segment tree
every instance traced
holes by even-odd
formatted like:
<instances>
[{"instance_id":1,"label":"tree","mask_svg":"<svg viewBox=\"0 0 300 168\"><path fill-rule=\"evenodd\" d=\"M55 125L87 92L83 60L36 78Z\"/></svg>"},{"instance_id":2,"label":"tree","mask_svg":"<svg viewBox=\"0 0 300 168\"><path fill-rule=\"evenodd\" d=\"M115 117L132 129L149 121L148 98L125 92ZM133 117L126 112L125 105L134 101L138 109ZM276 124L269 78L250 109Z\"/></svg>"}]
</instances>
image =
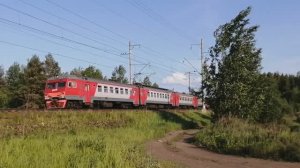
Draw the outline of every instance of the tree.
<instances>
[{"instance_id":1,"label":"tree","mask_svg":"<svg viewBox=\"0 0 300 168\"><path fill-rule=\"evenodd\" d=\"M24 69L17 63L15 63L9 67L6 73L6 78L8 93L9 98L8 101L8 106L12 108L16 108L21 106L24 105L25 101L24 93L23 93L25 85L24 74Z\"/></svg>"},{"instance_id":2,"label":"tree","mask_svg":"<svg viewBox=\"0 0 300 168\"><path fill-rule=\"evenodd\" d=\"M5 84L4 73L4 69L1 65L0 67L0 86Z\"/></svg>"},{"instance_id":3,"label":"tree","mask_svg":"<svg viewBox=\"0 0 300 168\"><path fill-rule=\"evenodd\" d=\"M78 77L82 77L82 74L83 68L79 67L77 68L73 68L75 69L71 70L70 75L73 75Z\"/></svg>"},{"instance_id":4,"label":"tree","mask_svg":"<svg viewBox=\"0 0 300 168\"><path fill-rule=\"evenodd\" d=\"M259 26L249 26L249 19L247 18L251 11L250 6L241 12L230 22L222 25L215 31L214 36L216 40L215 45L210 48L210 58L206 62L210 61L210 65L205 67L204 72L204 85L207 96L206 99L213 110L216 118L220 118L224 116L234 116L244 118L256 119L263 108L263 96L260 89L256 88L259 80L261 65L261 49L255 48L255 33Z\"/></svg>"},{"instance_id":5,"label":"tree","mask_svg":"<svg viewBox=\"0 0 300 168\"><path fill-rule=\"evenodd\" d=\"M0 108L2 108L6 106L8 101L7 89L5 80L4 75L4 69L1 65L0 67Z\"/></svg>"},{"instance_id":6,"label":"tree","mask_svg":"<svg viewBox=\"0 0 300 168\"><path fill-rule=\"evenodd\" d=\"M263 74L259 77L257 85L258 89L260 89L261 94L258 95L262 101L261 108L261 109L258 113L256 120L262 123L264 123L278 120L283 117L284 112L288 106L287 101L281 98L280 93L277 87L277 83L274 79Z\"/></svg>"},{"instance_id":7,"label":"tree","mask_svg":"<svg viewBox=\"0 0 300 168\"><path fill-rule=\"evenodd\" d=\"M97 70L94 66L90 66L88 67L84 70L81 72L81 74L83 77L87 77L91 78L98 79L102 80L103 78L102 72L98 69Z\"/></svg>"},{"instance_id":8,"label":"tree","mask_svg":"<svg viewBox=\"0 0 300 168\"><path fill-rule=\"evenodd\" d=\"M152 82L151 82L149 77L147 76L146 76L143 81L143 85L148 86L152 86Z\"/></svg>"},{"instance_id":9,"label":"tree","mask_svg":"<svg viewBox=\"0 0 300 168\"><path fill-rule=\"evenodd\" d=\"M126 71L125 67L122 65L118 65L120 66L115 67L114 71L112 72L112 76L110 80L113 81L122 83L126 83L126 84L128 83L128 79L125 77Z\"/></svg>"},{"instance_id":10,"label":"tree","mask_svg":"<svg viewBox=\"0 0 300 168\"><path fill-rule=\"evenodd\" d=\"M58 76L61 74L61 68L60 68L58 63L51 54L49 54L44 57L46 58L45 61L44 66L45 70L45 74L47 78Z\"/></svg>"},{"instance_id":11,"label":"tree","mask_svg":"<svg viewBox=\"0 0 300 168\"><path fill-rule=\"evenodd\" d=\"M44 107L44 97L43 93L46 79L44 65L40 60L38 56L34 55L28 62L26 67L24 71L25 86L23 90L25 95L24 94L25 100L25 107L28 108L40 108Z\"/></svg>"},{"instance_id":12,"label":"tree","mask_svg":"<svg viewBox=\"0 0 300 168\"><path fill-rule=\"evenodd\" d=\"M154 82L152 86L152 87L157 88L159 88L159 85L158 84Z\"/></svg>"}]
</instances>

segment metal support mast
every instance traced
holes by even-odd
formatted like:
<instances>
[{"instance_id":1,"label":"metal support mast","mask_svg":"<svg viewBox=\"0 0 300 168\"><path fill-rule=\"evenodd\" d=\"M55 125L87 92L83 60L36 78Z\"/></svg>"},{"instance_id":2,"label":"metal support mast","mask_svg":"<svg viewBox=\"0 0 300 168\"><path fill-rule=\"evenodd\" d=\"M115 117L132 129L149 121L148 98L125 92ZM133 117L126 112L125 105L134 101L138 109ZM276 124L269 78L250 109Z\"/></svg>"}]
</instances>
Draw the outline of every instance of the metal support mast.
<instances>
[{"instance_id":1,"label":"metal support mast","mask_svg":"<svg viewBox=\"0 0 300 168\"><path fill-rule=\"evenodd\" d=\"M200 46L200 67L201 83L201 88L203 88L203 82L204 84L203 79L204 76L203 71L203 66L204 68L203 63L204 65L203 60L203 56L204 58L203 52L204 54L203 49L203 40L201 37L200 44L191 44L191 48L192 50L192 46L195 45ZM203 94L202 92L202 105L203 103L202 108L204 110L206 109L205 104L205 99L204 101L205 95L204 96L205 92L206 91L202 90Z\"/></svg>"},{"instance_id":2,"label":"metal support mast","mask_svg":"<svg viewBox=\"0 0 300 168\"><path fill-rule=\"evenodd\" d=\"M129 59L129 84L132 84L132 57L131 59L132 55L131 56L132 52L132 51L135 46L139 46L140 48L140 44L131 44L130 40L129 42L129 49L128 53Z\"/></svg>"},{"instance_id":3,"label":"metal support mast","mask_svg":"<svg viewBox=\"0 0 300 168\"><path fill-rule=\"evenodd\" d=\"M201 38L200 46L201 58L200 62L201 61L200 65L201 69L201 87L203 88L203 83L204 85L203 79L204 75L203 70L203 39ZM205 98L205 94L204 96L205 92L204 89L202 89L202 110L205 110L206 109L205 104L205 100L204 100Z\"/></svg>"}]
</instances>

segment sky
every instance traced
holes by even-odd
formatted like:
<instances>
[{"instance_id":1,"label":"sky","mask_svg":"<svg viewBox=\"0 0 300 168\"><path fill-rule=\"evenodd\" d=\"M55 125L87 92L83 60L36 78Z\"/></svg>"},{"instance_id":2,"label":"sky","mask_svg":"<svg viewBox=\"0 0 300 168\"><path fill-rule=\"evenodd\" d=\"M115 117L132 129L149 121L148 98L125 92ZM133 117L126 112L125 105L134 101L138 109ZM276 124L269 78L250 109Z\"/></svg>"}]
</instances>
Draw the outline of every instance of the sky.
<instances>
[{"instance_id":1,"label":"sky","mask_svg":"<svg viewBox=\"0 0 300 168\"><path fill-rule=\"evenodd\" d=\"M136 81L142 80L145 76L149 76L152 82L158 83L161 87L186 92L188 88L188 72L191 72L191 86L195 88L200 86L200 76L195 71L200 71L200 50L199 45L190 45L200 43L201 37L203 41L203 49L205 53L213 45L215 41L213 33L219 26L228 22L232 19L242 10L249 6L253 7L250 16L250 25L257 25L261 26L256 34L256 48L262 48L262 72L275 72L295 74L300 70L300 32L300 0L276 0L272 1L254 0L144 0L6 0L0 0L0 65L6 70L15 62L25 65L30 57L35 54L43 61L46 54L51 53L58 62L63 72L68 72L77 67L85 68L92 65L101 70L105 76L110 77L115 66L124 65L128 71L128 58L129 40L133 46L131 51L132 55L133 73Z\"/></svg>"}]
</instances>

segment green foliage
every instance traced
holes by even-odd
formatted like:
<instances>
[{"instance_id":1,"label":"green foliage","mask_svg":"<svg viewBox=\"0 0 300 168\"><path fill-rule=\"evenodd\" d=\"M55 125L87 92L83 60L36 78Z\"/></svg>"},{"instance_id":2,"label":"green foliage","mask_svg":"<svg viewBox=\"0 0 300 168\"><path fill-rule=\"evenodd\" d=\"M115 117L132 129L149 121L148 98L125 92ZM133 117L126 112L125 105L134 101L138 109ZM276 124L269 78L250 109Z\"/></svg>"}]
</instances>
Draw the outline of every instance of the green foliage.
<instances>
[{"instance_id":1,"label":"green foliage","mask_svg":"<svg viewBox=\"0 0 300 168\"><path fill-rule=\"evenodd\" d=\"M195 121L202 120L201 116L192 112L186 113L183 119L183 113L178 112L176 113L145 111L121 111L109 110L105 112L103 111L60 111L9 113L0 113L0 146L2 147L0 153L0 167L107 167L122 168L149 167L153 168L170 167L174 167L173 165L162 163L155 160L146 154L144 150L144 143L148 140L164 136L167 132L181 128L183 124Z\"/></svg>"},{"instance_id":2,"label":"green foliage","mask_svg":"<svg viewBox=\"0 0 300 168\"><path fill-rule=\"evenodd\" d=\"M4 69L1 65L0 68L0 86L6 85L5 84L4 73Z\"/></svg>"},{"instance_id":3,"label":"green foliage","mask_svg":"<svg viewBox=\"0 0 300 168\"><path fill-rule=\"evenodd\" d=\"M102 80L103 78L102 72L100 70L93 66L90 66L84 69L80 67L76 68L73 69L70 73L70 75L73 75L79 77L85 77L97 79Z\"/></svg>"},{"instance_id":4,"label":"green foliage","mask_svg":"<svg viewBox=\"0 0 300 168\"><path fill-rule=\"evenodd\" d=\"M43 92L46 79L45 71L43 62L41 62L38 56L34 55L28 62L26 67L24 70L24 77L25 85L22 89L25 99L25 105L24 103L25 108L40 108L44 107L44 96Z\"/></svg>"},{"instance_id":5,"label":"green foliage","mask_svg":"<svg viewBox=\"0 0 300 168\"><path fill-rule=\"evenodd\" d=\"M9 91L8 105L8 107L15 108L24 105L25 101L24 88L25 90L25 83L24 68L21 67L18 63L14 63L14 64L10 66L6 73L7 90Z\"/></svg>"},{"instance_id":6,"label":"green foliage","mask_svg":"<svg viewBox=\"0 0 300 168\"><path fill-rule=\"evenodd\" d=\"M155 81L152 86L152 87L157 88L159 88L159 86Z\"/></svg>"},{"instance_id":7,"label":"green foliage","mask_svg":"<svg viewBox=\"0 0 300 168\"><path fill-rule=\"evenodd\" d=\"M207 94L206 100L214 112L214 117L217 119L224 117L232 116L264 122L269 122L277 120L282 117L282 103L278 92L272 81L268 81L260 74L261 64L261 49L255 48L255 33L259 26L249 26L249 19L247 18L251 11L250 6L248 8L242 11L230 22L220 26L215 32L216 44L210 50L210 58L204 61L206 63L210 61L210 65L205 65L204 70L204 82L202 90L205 90Z\"/></svg>"},{"instance_id":8,"label":"green foliage","mask_svg":"<svg viewBox=\"0 0 300 168\"><path fill-rule=\"evenodd\" d=\"M70 75L73 75L78 77L82 77L82 74L83 68L79 67L77 68L73 68L75 69L71 70Z\"/></svg>"},{"instance_id":9,"label":"green foliage","mask_svg":"<svg viewBox=\"0 0 300 168\"><path fill-rule=\"evenodd\" d=\"M128 79L125 77L126 71L125 67L122 65L117 66L119 67L115 67L114 71L112 73L111 79L109 80L113 81L127 84L128 83Z\"/></svg>"},{"instance_id":10,"label":"green foliage","mask_svg":"<svg viewBox=\"0 0 300 168\"><path fill-rule=\"evenodd\" d=\"M45 60L44 67L45 65L44 69L45 67L45 74L47 78L48 78L60 75L61 73L61 68L60 68L58 63L51 54L49 54L45 56L46 59Z\"/></svg>"},{"instance_id":11,"label":"green foliage","mask_svg":"<svg viewBox=\"0 0 300 168\"><path fill-rule=\"evenodd\" d=\"M152 82L151 82L149 77L147 76L146 76L143 81L142 84L146 86L152 86Z\"/></svg>"},{"instance_id":12,"label":"green foliage","mask_svg":"<svg viewBox=\"0 0 300 168\"><path fill-rule=\"evenodd\" d=\"M262 125L254 124L250 122L243 120L235 118L223 118L213 125L207 127L201 130L196 136L196 143L201 146L203 146L211 150L222 153L238 155L247 156L270 159L292 161L300 161L300 142L299 144L300 133L296 132L291 132L289 128L285 126L276 124Z\"/></svg>"},{"instance_id":13,"label":"green foliage","mask_svg":"<svg viewBox=\"0 0 300 168\"><path fill-rule=\"evenodd\" d=\"M87 77L97 79L101 79L99 80L103 79L103 76L101 71L93 66L90 66L88 67L84 70L81 72L81 74L83 77Z\"/></svg>"},{"instance_id":14,"label":"green foliage","mask_svg":"<svg viewBox=\"0 0 300 168\"><path fill-rule=\"evenodd\" d=\"M6 85L4 75L4 70L2 66L0 66L0 108L6 107L7 106L8 98Z\"/></svg>"}]
</instances>

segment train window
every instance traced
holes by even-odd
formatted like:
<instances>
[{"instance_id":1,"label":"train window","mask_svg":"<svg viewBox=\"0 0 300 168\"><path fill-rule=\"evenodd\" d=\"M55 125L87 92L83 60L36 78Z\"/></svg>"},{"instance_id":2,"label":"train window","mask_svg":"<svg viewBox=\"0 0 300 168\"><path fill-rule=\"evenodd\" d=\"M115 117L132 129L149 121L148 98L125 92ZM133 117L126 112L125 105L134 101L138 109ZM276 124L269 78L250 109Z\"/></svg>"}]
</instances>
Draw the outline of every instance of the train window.
<instances>
[{"instance_id":1,"label":"train window","mask_svg":"<svg viewBox=\"0 0 300 168\"><path fill-rule=\"evenodd\" d=\"M98 85L98 92L102 92L102 86L100 85Z\"/></svg>"},{"instance_id":2,"label":"train window","mask_svg":"<svg viewBox=\"0 0 300 168\"><path fill-rule=\"evenodd\" d=\"M156 98L156 93L152 93L154 94L154 98Z\"/></svg>"},{"instance_id":3,"label":"train window","mask_svg":"<svg viewBox=\"0 0 300 168\"><path fill-rule=\"evenodd\" d=\"M148 97L150 97L150 92L148 90Z\"/></svg>"},{"instance_id":4,"label":"train window","mask_svg":"<svg viewBox=\"0 0 300 168\"><path fill-rule=\"evenodd\" d=\"M104 86L104 92L107 93L108 93L108 86Z\"/></svg>"},{"instance_id":5,"label":"train window","mask_svg":"<svg viewBox=\"0 0 300 168\"><path fill-rule=\"evenodd\" d=\"M58 84L58 88L60 88L65 87L66 83L67 82L59 82Z\"/></svg>"},{"instance_id":6,"label":"train window","mask_svg":"<svg viewBox=\"0 0 300 168\"><path fill-rule=\"evenodd\" d=\"M113 87L110 87L110 93L113 93L114 92L113 89L114 91Z\"/></svg>"},{"instance_id":7,"label":"train window","mask_svg":"<svg viewBox=\"0 0 300 168\"><path fill-rule=\"evenodd\" d=\"M56 85L55 83L48 83L47 86L48 89L55 89Z\"/></svg>"},{"instance_id":8,"label":"train window","mask_svg":"<svg viewBox=\"0 0 300 168\"><path fill-rule=\"evenodd\" d=\"M151 92L151 97L153 97L153 92Z\"/></svg>"},{"instance_id":9,"label":"train window","mask_svg":"<svg viewBox=\"0 0 300 168\"><path fill-rule=\"evenodd\" d=\"M128 95L128 89L125 89L125 94Z\"/></svg>"},{"instance_id":10,"label":"train window","mask_svg":"<svg viewBox=\"0 0 300 168\"><path fill-rule=\"evenodd\" d=\"M122 88L120 88L120 94L124 94L124 89Z\"/></svg>"},{"instance_id":11,"label":"train window","mask_svg":"<svg viewBox=\"0 0 300 168\"><path fill-rule=\"evenodd\" d=\"M76 88L77 87L77 83L74 81L69 81L68 83L68 87L71 88Z\"/></svg>"},{"instance_id":12,"label":"train window","mask_svg":"<svg viewBox=\"0 0 300 168\"><path fill-rule=\"evenodd\" d=\"M118 94L119 94L119 88L115 88L115 93Z\"/></svg>"}]
</instances>

